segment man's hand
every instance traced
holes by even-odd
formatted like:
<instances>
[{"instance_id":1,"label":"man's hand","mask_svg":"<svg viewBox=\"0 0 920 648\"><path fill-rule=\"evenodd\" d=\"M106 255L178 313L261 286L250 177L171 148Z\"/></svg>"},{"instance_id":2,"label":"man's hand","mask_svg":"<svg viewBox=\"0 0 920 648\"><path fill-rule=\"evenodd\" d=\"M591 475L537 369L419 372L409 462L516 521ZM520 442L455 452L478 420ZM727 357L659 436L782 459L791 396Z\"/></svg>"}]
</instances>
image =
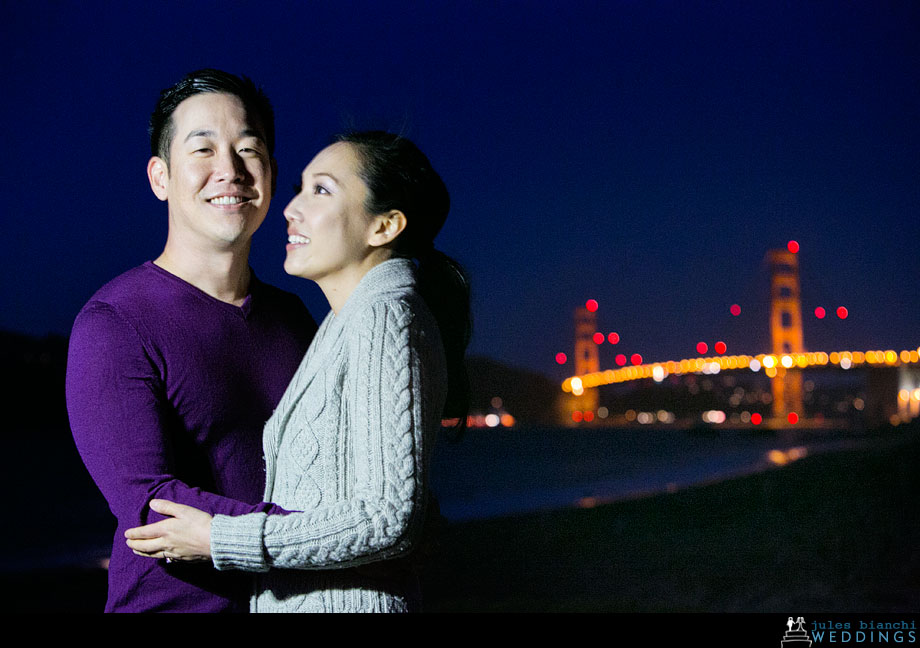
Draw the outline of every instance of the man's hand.
<instances>
[{"instance_id":1,"label":"man's hand","mask_svg":"<svg viewBox=\"0 0 920 648\"><path fill-rule=\"evenodd\" d=\"M154 511L171 518L144 526L126 530L127 545L138 555L154 558L164 558L168 561L210 561L210 532L212 515L195 508L165 500L153 499L150 503L150 508Z\"/></svg>"}]
</instances>

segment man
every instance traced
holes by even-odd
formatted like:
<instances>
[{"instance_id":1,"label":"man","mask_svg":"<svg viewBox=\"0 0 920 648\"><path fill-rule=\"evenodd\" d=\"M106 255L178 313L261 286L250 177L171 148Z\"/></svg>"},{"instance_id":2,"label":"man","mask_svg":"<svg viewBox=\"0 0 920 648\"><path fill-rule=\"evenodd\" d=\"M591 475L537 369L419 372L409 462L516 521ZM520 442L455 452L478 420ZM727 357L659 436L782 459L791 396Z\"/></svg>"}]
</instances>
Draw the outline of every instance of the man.
<instances>
[{"instance_id":1,"label":"man","mask_svg":"<svg viewBox=\"0 0 920 648\"><path fill-rule=\"evenodd\" d=\"M78 451L117 519L109 571L108 611L242 612L248 609L249 575L216 572L209 564L179 564L135 556L125 544L124 530L163 518L147 507L151 498L164 498L218 513L283 512L270 504L261 503L265 479L262 451L262 430L304 354L317 326L298 297L259 282L247 265L251 238L266 216L276 180L273 113L267 98L247 79L214 70L200 70L163 92L150 121L151 157L146 168L152 191L168 208L168 237L161 256L125 273L101 288L80 311L71 334L66 384L68 412Z\"/></svg>"}]
</instances>

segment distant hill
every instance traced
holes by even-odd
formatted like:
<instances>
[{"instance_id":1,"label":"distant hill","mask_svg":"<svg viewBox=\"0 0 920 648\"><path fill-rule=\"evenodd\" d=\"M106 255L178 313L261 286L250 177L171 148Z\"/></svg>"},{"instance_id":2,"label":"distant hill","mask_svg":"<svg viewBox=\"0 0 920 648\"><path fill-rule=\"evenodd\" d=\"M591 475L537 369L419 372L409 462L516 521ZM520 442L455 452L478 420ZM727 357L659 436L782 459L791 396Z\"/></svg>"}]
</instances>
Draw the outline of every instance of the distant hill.
<instances>
[{"instance_id":1,"label":"distant hill","mask_svg":"<svg viewBox=\"0 0 920 648\"><path fill-rule=\"evenodd\" d=\"M28 430L57 430L69 434L69 427L65 403L64 384L68 339L62 336L50 336L38 338L18 333L0 331L0 403L6 428L13 433Z\"/></svg>"},{"instance_id":2,"label":"distant hill","mask_svg":"<svg viewBox=\"0 0 920 648\"><path fill-rule=\"evenodd\" d=\"M0 401L6 424L14 430L45 429L58 429L67 433L69 427L65 404L64 387L68 339L62 336L48 336L40 338L14 332L0 331ZM467 358L471 384L471 413L487 413L492 410L491 401L496 395L502 399L504 410L512 414L519 424L553 424L556 398L560 392L558 385L539 373L508 366L489 358L479 356Z\"/></svg>"},{"instance_id":3,"label":"distant hill","mask_svg":"<svg viewBox=\"0 0 920 648\"><path fill-rule=\"evenodd\" d=\"M532 371L510 367L487 357L475 356L467 359L467 363L471 385L471 413L487 413L492 409L491 404L492 399L497 396L502 399L502 407L516 418L518 424L532 424L551 425L556 423L556 400L561 392L558 385L541 374Z\"/></svg>"}]
</instances>

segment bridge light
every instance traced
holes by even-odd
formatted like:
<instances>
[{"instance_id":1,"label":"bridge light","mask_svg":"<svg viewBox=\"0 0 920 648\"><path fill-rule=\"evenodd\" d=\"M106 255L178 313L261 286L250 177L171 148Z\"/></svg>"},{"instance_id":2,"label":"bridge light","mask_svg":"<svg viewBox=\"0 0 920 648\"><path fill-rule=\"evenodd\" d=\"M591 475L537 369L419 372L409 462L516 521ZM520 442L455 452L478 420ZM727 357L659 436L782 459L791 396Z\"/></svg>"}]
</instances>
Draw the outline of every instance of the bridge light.
<instances>
[{"instance_id":1,"label":"bridge light","mask_svg":"<svg viewBox=\"0 0 920 648\"><path fill-rule=\"evenodd\" d=\"M815 308L814 312L815 316L819 319L823 319L826 315L826 310L822 307L820 306Z\"/></svg>"},{"instance_id":2,"label":"bridge light","mask_svg":"<svg viewBox=\"0 0 920 648\"><path fill-rule=\"evenodd\" d=\"M752 371L757 372L761 367L761 363L755 358L750 361L749 366Z\"/></svg>"},{"instance_id":3,"label":"bridge light","mask_svg":"<svg viewBox=\"0 0 920 648\"><path fill-rule=\"evenodd\" d=\"M708 350L708 346L705 342L701 341L697 343L696 348L697 352L701 355L705 354Z\"/></svg>"},{"instance_id":4,"label":"bridge light","mask_svg":"<svg viewBox=\"0 0 920 648\"><path fill-rule=\"evenodd\" d=\"M846 319L848 316L848 312L847 308L841 306L837 308L836 312L837 316L841 319Z\"/></svg>"},{"instance_id":5,"label":"bridge light","mask_svg":"<svg viewBox=\"0 0 920 648\"><path fill-rule=\"evenodd\" d=\"M617 332L612 332L608 334L607 338L609 343L614 345L618 343L620 341L620 337Z\"/></svg>"},{"instance_id":6,"label":"bridge light","mask_svg":"<svg viewBox=\"0 0 920 648\"><path fill-rule=\"evenodd\" d=\"M567 357L565 353L560 352L556 354L555 359L556 363L561 365L565 364L567 360Z\"/></svg>"},{"instance_id":7,"label":"bridge light","mask_svg":"<svg viewBox=\"0 0 920 648\"><path fill-rule=\"evenodd\" d=\"M787 248L792 254L798 253L800 247L798 242L794 240L790 240L787 244Z\"/></svg>"},{"instance_id":8,"label":"bridge light","mask_svg":"<svg viewBox=\"0 0 920 648\"><path fill-rule=\"evenodd\" d=\"M769 355L763 358L762 363L765 368L770 369L776 367L776 360L775 356Z\"/></svg>"},{"instance_id":9,"label":"bridge light","mask_svg":"<svg viewBox=\"0 0 920 648\"><path fill-rule=\"evenodd\" d=\"M602 333L598 332L595 332L592 337L592 341L593 340L595 344L599 345L603 344L605 337Z\"/></svg>"},{"instance_id":10,"label":"bridge light","mask_svg":"<svg viewBox=\"0 0 920 648\"><path fill-rule=\"evenodd\" d=\"M597 301L593 299L588 299L585 304L585 308L590 312L597 312L599 305Z\"/></svg>"},{"instance_id":11,"label":"bridge light","mask_svg":"<svg viewBox=\"0 0 920 648\"><path fill-rule=\"evenodd\" d=\"M719 341L715 343L714 348L717 354L723 354L726 352L727 348L726 344L721 341Z\"/></svg>"},{"instance_id":12,"label":"bridge light","mask_svg":"<svg viewBox=\"0 0 920 648\"><path fill-rule=\"evenodd\" d=\"M893 365L896 363L898 358L896 353L892 350L886 350L884 356L885 354L885 360L886 364Z\"/></svg>"},{"instance_id":13,"label":"bridge light","mask_svg":"<svg viewBox=\"0 0 920 648\"><path fill-rule=\"evenodd\" d=\"M792 357L788 355L783 355L781 359L781 363L783 367L788 368L786 369L793 367L794 361Z\"/></svg>"},{"instance_id":14,"label":"bridge light","mask_svg":"<svg viewBox=\"0 0 920 648\"><path fill-rule=\"evenodd\" d=\"M842 357L839 364L841 368L846 370L850 369L852 365L852 360L848 357Z\"/></svg>"}]
</instances>

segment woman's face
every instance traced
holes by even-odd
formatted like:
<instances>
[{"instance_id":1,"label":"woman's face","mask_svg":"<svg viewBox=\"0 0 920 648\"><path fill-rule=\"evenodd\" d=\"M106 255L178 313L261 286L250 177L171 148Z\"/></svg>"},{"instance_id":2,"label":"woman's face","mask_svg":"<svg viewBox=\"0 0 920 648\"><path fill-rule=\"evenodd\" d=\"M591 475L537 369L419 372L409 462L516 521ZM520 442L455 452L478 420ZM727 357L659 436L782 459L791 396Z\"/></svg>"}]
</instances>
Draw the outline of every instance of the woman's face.
<instances>
[{"instance_id":1,"label":"woman's face","mask_svg":"<svg viewBox=\"0 0 920 648\"><path fill-rule=\"evenodd\" d=\"M302 172L300 191L285 208L284 215L288 223L288 242L284 269L289 274L317 281L344 276L362 265L374 249L369 243L374 221L364 207L369 190L358 174L359 160L353 146L347 143L335 143L321 151Z\"/></svg>"}]
</instances>

